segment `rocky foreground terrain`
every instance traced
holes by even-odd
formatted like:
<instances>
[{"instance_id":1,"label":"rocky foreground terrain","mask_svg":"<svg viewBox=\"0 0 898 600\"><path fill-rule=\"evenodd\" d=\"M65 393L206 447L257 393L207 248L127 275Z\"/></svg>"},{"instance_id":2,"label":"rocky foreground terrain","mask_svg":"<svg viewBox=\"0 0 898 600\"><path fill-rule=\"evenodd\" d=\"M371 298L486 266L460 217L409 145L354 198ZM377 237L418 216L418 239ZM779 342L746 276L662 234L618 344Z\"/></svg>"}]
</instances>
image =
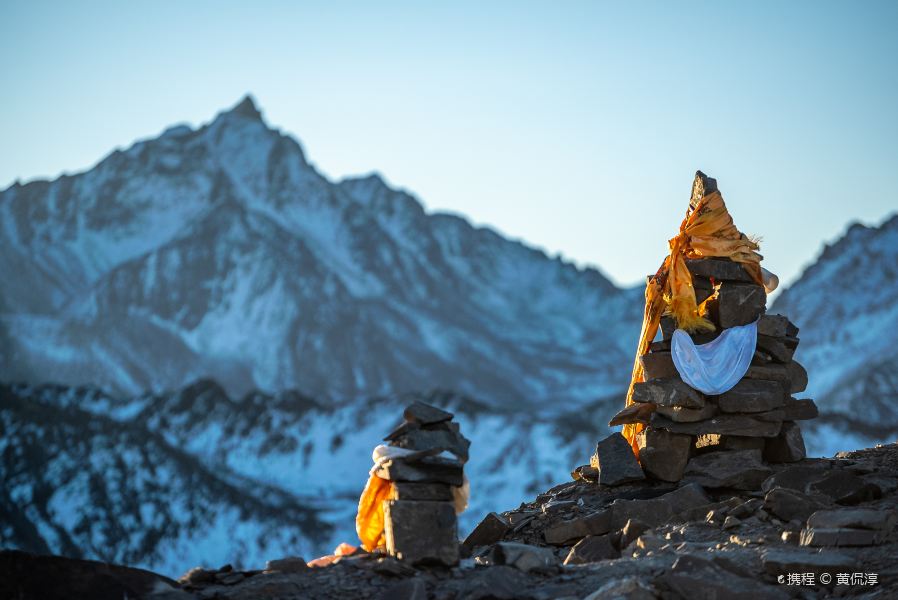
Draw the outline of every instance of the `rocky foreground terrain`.
<instances>
[{"instance_id":1,"label":"rocky foreground terrain","mask_svg":"<svg viewBox=\"0 0 898 600\"><path fill-rule=\"evenodd\" d=\"M311 568L299 557L271 561L261 570L239 571L226 566L217 569L193 568L177 581L146 571L96 562L33 555L17 551L0 551L0 598L55 598L252 599L343 598L435 599L684 598L868 598L898 598L898 537L895 530L898 500L898 443L822 458L810 458L786 465L757 465L757 461L730 461L728 470L696 474L677 485L648 480L607 489L589 480L589 468L580 468L573 481L560 484L515 509L489 516L465 539L461 564L456 568L413 567L388 556L360 553L340 558L331 566Z\"/></svg>"}]
</instances>

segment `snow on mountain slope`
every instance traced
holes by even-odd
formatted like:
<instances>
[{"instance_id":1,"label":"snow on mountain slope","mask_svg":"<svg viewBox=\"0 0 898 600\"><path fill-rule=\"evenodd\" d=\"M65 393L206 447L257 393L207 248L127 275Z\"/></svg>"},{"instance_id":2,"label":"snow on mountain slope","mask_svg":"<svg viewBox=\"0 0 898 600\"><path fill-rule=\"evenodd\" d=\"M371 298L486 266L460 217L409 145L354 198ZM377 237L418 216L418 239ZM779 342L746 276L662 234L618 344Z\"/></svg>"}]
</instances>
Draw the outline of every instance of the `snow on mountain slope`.
<instances>
[{"instance_id":1,"label":"snow on mountain slope","mask_svg":"<svg viewBox=\"0 0 898 600\"><path fill-rule=\"evenodd\" d=\"M130 394L178 388L202 376L217 378L235 396L252 389L278 390L296 388L318 396L350 398L442 387L508 406L582 404L625 388L641 310L638 293L617 289L595 269L581 269L451 215L426 213L414 197L388 187L377 175L332 183L316 172L294 140L268 127L249 98L196 131L183 125L112 154L86 173L11 187L0 193L0 275L11 284L0 290L0 336L11 340L0 364L0 379L99 385L112 392Z\"/></svg>"},{"instance_id":2,"label":"snow on mountain slope","mask_svg":"<svg viewBox=\"0 0 898 600\"><path fill-rule=\"evenodd\" d=\"M815 426L827 434L817 435L814 444L823 454L845 446L845 435L871 442L894 441L898 425L898 353L893 334L898 328L898 215L894 215L876 228L855 224L837 242L826 246L818 260L803 273L797 282L781 293L769 312L786 314L799 326L801 342L795 357L809 370L808 396L815 398L824 416Z\"/></svg>"},{"instance_id":3,"label":"snow on mountain slope","mask_svg":"<svg viewBox=\"0 0 898 600\"><path fill-rule=\"evenodd\" d=\"M135 421L116 421L98 412L87 412L72 404L67 406L39 401L25 390L2 385L0 393L0 546L132 564L176 575L188 564L222 564L263 565L266 559L294 553L312 553L328 535L329 525L320 519L314 506L305 505L299 497L228 472L215 472L193 456L176 449ZM76 394L96 392L70 390Z\"/></svg>"},{"instance_id":4,"label":"snow on mountain slope","mask_svg":"<svg viewBox=\"0 0 898 600\"><path fill-rule=\"evenodd\" d=\"M269 395L253 393L235 401L216 383L204 379L175 393L116 399L92 387L18 386L4 389L5 458L0 473L4 481L34 489L51 485L58 508L91 513L78 522L44 514L45 500L35 500L35 494L15 492L3 502L6 509L44 528L31 535L2 533L8 545L41 549L45 544L57 552L77 556L76 547L94 557L147 566L174 575L168 566L212 559L195 549L218 535L215 560L259 567L274 548L308 557L330 551L340 541L357 543L353 520L359 496L367 478L372 448L400 422L403 408L417 398L453 411L464 435L472 440L471 458L465 469L471 485L471 506L460 518L460 534L465 535L487 512L508 509L567 478L572 466L587 462L597 436L608 430L603 422L619 400L614 397L583 410L551 419L534 419L528 411L499 411L472 399L447 392L376 398L339 405L328 399L315 399L290 391ZM92 464L87 474L98 479L106 495L82 501L83 488L75 474L55 465ZM123 496L145 503L172 501L170 514L162 503L153 507L160 526L139 519ZM83 527L99 528L120 518L134 526L100 543ZM256 532L270 532L273 504L291 507L275 520L285 527L267 545L257 540ZM305 507L326 523L319 536L306 531L313 518L298 507ZM144 473L154 473L155 466L169 474L150 489L143 482ZM244 522L231 523L230 502L242 501ZM186 528L183 515L197 513L203 524ZM48 479L38 459L52 456L49 471L58 475ZM55 445L64 434L79 442L68 449ZM220 539L231 527L242 526L240 537ZM27 462L21 456L31 456L37 443L42 450ZM54 541L76 539L74 547ZM44 531L46 523L58 533ZM156 540L146 547L141 540Z\"/></svg>"}]
</instances>

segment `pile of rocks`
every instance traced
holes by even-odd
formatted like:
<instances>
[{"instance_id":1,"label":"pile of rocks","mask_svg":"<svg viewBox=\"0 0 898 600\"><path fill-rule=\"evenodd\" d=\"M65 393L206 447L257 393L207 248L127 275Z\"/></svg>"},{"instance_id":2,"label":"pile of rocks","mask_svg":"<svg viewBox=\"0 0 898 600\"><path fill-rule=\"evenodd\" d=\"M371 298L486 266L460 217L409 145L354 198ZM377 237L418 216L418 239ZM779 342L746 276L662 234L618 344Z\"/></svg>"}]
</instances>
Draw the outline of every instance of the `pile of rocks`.
<instances>
[{"instance_id":1,"label":"pile of rocks","mask_svg":"<svg viewBox=\"0 0 898 600\"><path fill-rule=\"evenodd\" d=\"M625 444L621 438L601 442L592 461L593 468L605 463L612 473L598 475L600 483L611 485L632 480L642 475L669 482L688 480L710 487L754 489L772 473L765 463L795 462L805 457L805 446L797 421L817 417L818 411L813 399L795 399L791 395L805 390L808 382L806 370L792 358L798 344L798 329L786 316L765 314L766 294L763 287L755 283L740 264L726 259L706 258L686 261L693 278L697 302L701 303L717 291L717 297L708 302L708 317L717 327L715 332L690 335L697 345L710 342L727 329L758 321L757 345L751 365L743 378L730 390L720 395L708 396L692 388L681 379L671 356L671 339L676 327L672 317L666 316L661 319L662 339L652 343L649 352L641 357L646 381L634 385L633 404L611 420L613 425L640 422L647 425L637 438L641 468L633 461L620 461Z\"/></svg>"},{"instance_id":2,"label":"pile of rocks","mask_svg":"<svg viewBox=\"0 0 898 600\"><path fill-rule=\"evenodd\" d=\"M407 455L390 459L380 464L376 475L392 483L391 498L384 503L386 549L389 555L416 565L436 564L450 566L459 562L459 546L453 489L464 485L463 465L467 461L470 442L463 436L451 413L417 401L404 410L404 422L385 438L389 445L413 451Z\"/></svg>"}]
</instances>

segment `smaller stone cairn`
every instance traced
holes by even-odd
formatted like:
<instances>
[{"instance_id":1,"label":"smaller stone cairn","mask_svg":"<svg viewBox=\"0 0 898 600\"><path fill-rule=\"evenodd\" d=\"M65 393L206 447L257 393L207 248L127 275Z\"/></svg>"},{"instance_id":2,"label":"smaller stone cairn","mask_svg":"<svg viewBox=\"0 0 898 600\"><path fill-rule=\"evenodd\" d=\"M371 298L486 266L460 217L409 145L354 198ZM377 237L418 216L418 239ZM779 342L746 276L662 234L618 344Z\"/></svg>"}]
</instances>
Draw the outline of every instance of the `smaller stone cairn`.
<instances>
[{"instance_id":1,"label":"smaller stone cairn","mask_svg":"<svg viewBox=\"0 0 898 600\"><path fill-rule=\"evenodd\" d=\"M387 553L415 565L456 565L459 560L459 546L453 488L462 486L464 481L463 466L467 460L470 441L461 435L458 424L452 421L453 414L420 402L415 402L404 410L404 422L384 439L389 445L415 451L412 455L391 459L381 464L376 475L393 483L391 498L384 502L384 524ZM440 454L445 452L452 453L453 459Z\"/></svg>"},{"instance_id":2,"label":"smaller stone cairn","mask_svg":"<svg viewBox=\"0 0 898 600\"><path fill-rule=\"evenodd\" d=\"M813 399L797 399L791 395L805 391L808 381L806 370L792 358L799 343L798 328L784 315L766 315L766 293L764 287L755 283L741 264L721 257L685 260L693 279L697 305L711 296L719 284L718 297L708 303L708 317L717 329L713 332L690 335L697 345L710 342L726 329L758 321L757 345L751 365L744 377L730 390L720 395L708 396L692 388L681 379L671 357L671 341L676 325L672 316L662 316L661 323L662 339L652 343L648 352L640 358L645 372L645 381L635 384L632 397L635 403L617 414L609 424L643 423L647 427L637 436L640 470L635 459L625 456L629 444L617 433L600 442L592 459L590 473L580 472L584 478L597 477L600 484L614 485L638 479L642 471L650 478L669 482L688 481L712 488L756 489L773 472L767 463L791 463L805 458L806 451L798 421L815 418L819 413ZM716 185L713 179L707 178L704 185Z\"/></svg>"}]
</instances>

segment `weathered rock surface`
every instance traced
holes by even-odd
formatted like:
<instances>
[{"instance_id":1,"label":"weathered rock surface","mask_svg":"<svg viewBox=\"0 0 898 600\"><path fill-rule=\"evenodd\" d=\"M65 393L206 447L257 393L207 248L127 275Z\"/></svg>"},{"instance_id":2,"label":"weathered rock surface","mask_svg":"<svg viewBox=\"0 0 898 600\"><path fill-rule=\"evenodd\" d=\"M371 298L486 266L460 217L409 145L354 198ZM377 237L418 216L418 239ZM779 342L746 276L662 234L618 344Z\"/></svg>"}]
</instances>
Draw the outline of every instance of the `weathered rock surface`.
<instances>
[{"instance_id":1,"label":"weathered rock surface","mask_svg":"<svg viewBox=\"0 0 898 600\"><path fill-rule=\"evenodd\" d=\"M759 413L776 409L783 406L787 398L787 394L783 388L781 382L756 379L744 379L736 384L733 388L718 397L718 405L721 411L727 413Z\"/></svg>"},{"instance_id":2,"label":"weathered rock surface","mask_svg":"<svg viewBox=\"0 0 898 600\"><path fill-rule=\"evenodd\" d=\"M771 468L765 465L761 459L761 450L740 450L736 451L712 452L692 458L686 466L684 479L706 487L719 488L723 487L747 490L758 489L762 483L772 472Z\"/></svg>"},{"instance_id":3,"label":"weathered rock surface","mask_svg":"<svg viewBox=\"0 0 898 600\"><path fill-rule=\"evenodd\" d=\"M754 281L742 265L742 264L727 259L719 258L703 258L699 259L686 259L685 262L687 268L694 277L708 278L712 278L718 281L731 281L747 283L754 283Z\"/></svg>"},{"instance_id":4,"label":"weathered rock surface","mask_svg":"<svg viewBox=\"0 0 898 600\"><path fill-rule=\"evenodd\" d=\"M796 423L789 421L785 421L779 434L773 438L766 438L763 453L763 457L765 461L775 463L789 463L798 461L806 457L806 450L802 434L800 428Z\"/></svg>"},{"instance_id":5,"label":"weathered rock surface","mask_svg":"<svg viewBox=\"0 0 898 600\"><path fill-rule=\"evenodd\" d=\"M758 413L751 416L739 414L721 414L704 421L679 423L657 413L653 414L650 422L653 427L665 429L671 432L694 435L711 434L730 434L757 437L775 437L780 431L783 413L778 409L767 413Z\"/></svg>"},{"instance_id":6,"label":"weathered rock surface","mask_svg":"<svg viewBox=\"0 0 898 600\"><path fill-rule=\"evenodd\" d=\"M479 546L491 545L501 540L510 528L510 524L506 518L495 513L489 513L471 532L465 539L462 545L465 552L469 553Z\"/></svg>"},{"instance_id":7,"label":"weathered rock surface","mask_svg":"<svg viewBox=\"0 0 898 600\"><path fill-rule=\"evenodd\" d=\"M656 379L669 379L678 378L679 374L673 362L671 352L651 352L641 356L640 361L645 373L645 379L648 381Z\"/></svg>"},{"instance_id":8,"label":"weathered rock surface","mask_svg":"<svg viewBox=\"0 0 898 600\"><path fill-rule=\"evenodd\" d=\"M782 408L784 416L784 420L788 421L792 421L813 419L817 417L819 413L818 409L814 401L810 399L802 399L788 398Z\"/></svg>"},{"instance_id":9,"label":"weathered rock surface","mask_svg":"<svg viewBox=\"0 0 898 600\"><path fill-rule=\"evenodd\" d=\"M459 559L459 546L457 532L456 517L453 504L448 502L405 501L392 500L384 502L384 532L386 540L386 550L390 555L413 564L439 564L450 566L457 564Z\"/></svg>"},{"instance_id":10,"label":"weathered rock surface","mask_svg":"<svg viewBox=\"0 0 898 600\"><path fill-rule=\"evenodd\" d=\"M654 379L643 382L639 382L634 385L632 398L634 402L645 403L653 403L660 407L702 408L706 405L704 395L691 387L678 377Z\"/></svg>"},{"instance_id":11,"label":"weathered rock surface","mask_svg":"<svg viewBox=\"0 0 898 600\"><path fill-rule=\"evenodd\" d=\"M672 433L666 430L647 427L637 435L637 442L639 449L639 455L644 471L654 477L666 481L675 482L681 479L690 455L693 445L693 438L689 435Z\"/></svg>"},{"instance_id":12,"label":"weathered rock surface","mask_svg":"<svg viewBox=\"0 0 898 600\"><path fill-rule=\"evenodd\" d=\"M701 421L709 419L718 413L716 405L710 403L701 408L668 407L660 406L655 409L657 413L675 422L684 423L688 423Z\"/></svg>"},{"instance_id":13,"label":"weathered rock surface","mask_svg":"<svg viewBox=\"0 0 898 600\"><path fill-rule=\"evenodd\" d=\"M598 484L606 486L616 486L621 484L640 480L644 478L644 474L628 442L620 433L614 433L597 443L596 451L592 459L592 465L599 469Z\"/></svg>"},{"instance_id":14,"label":"weathered rock surface","mask_svg":"<svg viewBox=\"0 0 898 600\"><path fill-rule=\"evenodd\" d=\"M392 481L400 481L418 483L432 483L447 484L451 486L460 486L463 482L463 467L461 462L440 457L428 457L417 460L395 459L385 461L377 471L379 477Z\"/></svg>"},{"instance_id":15,"label":"weathered rock surface","mask_svg":"<svg viewBox=\"0 0 898 600\"><path fill-rule=\"evenodd\" d=\"M403 415L406 421L416 423L422 425L426 425L444 422L452 420L453 414L428 404L417 401L406 408Z\"/></svg>"},{"instance_id":16,"label":"weathered rock surface","mask_svg":"<svg viewBox=\"0 0 898 600\"><path fill-rule=\"evenodd\" d=\"M766 293L763 287L758 284L730 282L725 281L721 284L717 301L718 322L721 328L726 329L737 326L746 325L755 321L763 314L766 308Z\"/></svg>"},{"instance_id":17,"label":"weathered rock surface","mask_svg":"<svg viewBox=\"0 0 898 600\"><path fill-rule=\"evenodd\" d=\"M621 554L614 546L609 535L591 535L584 538L572 547L564 561L564 565L593 563L603 560L618 558Z\"/></svg>"}]
</instances>

